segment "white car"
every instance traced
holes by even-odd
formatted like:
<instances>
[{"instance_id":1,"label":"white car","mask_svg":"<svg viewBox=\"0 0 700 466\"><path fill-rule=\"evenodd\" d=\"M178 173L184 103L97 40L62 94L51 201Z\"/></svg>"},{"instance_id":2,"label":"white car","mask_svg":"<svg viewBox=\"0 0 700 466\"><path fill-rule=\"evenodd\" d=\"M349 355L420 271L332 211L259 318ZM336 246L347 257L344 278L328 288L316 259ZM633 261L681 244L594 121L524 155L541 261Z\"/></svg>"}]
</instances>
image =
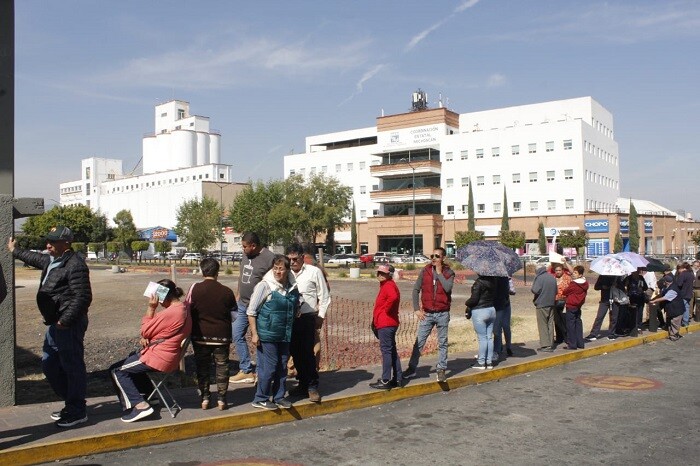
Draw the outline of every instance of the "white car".
<instances>
[{"instance_id":1,"label":"white car","mask_svg":"<svg viewBox=\"0 0 700 466\"><path fill-rule=\"evenodd\" d=\"M355 254L337 254L331 258L328 262L330 264L348 265L353 264L360 264L361 262L359 256Z\"/></svg>"},{"instance_id":2,"label":"white car","mask_svg":"<svg viewBox=\"0 0 700 466\"><path fill-rule=\"evenodd\" d=\"M199 253L187 253L181 258L184 260L201 260L201 254Z\"/></svg>"}]
</instances>

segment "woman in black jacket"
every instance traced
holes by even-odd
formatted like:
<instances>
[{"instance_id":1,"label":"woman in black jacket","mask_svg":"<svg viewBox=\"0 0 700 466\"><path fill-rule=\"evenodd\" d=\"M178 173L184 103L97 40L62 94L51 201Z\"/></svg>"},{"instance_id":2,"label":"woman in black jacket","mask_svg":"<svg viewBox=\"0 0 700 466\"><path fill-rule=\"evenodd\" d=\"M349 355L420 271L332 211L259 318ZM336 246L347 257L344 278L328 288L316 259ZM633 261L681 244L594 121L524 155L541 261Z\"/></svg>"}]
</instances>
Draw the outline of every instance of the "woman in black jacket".
<instances>
[{"instance_id":1,"label":"woman in black jacket","mask_svg":"<svg viewBox=\"0 0 700 466\"><path fill-rule=\"evenodd\" d=\"M470 298L466 302L466 315L467 319L471 319L479 341L478 361L471 367L479 370L492 369L493 351L493 328L496 317L496 311L494 305L499 289L497 277L483 276L478 276L472 287ZM509 293L507 289L502 291Z\"/></svg>"}]
</instances>

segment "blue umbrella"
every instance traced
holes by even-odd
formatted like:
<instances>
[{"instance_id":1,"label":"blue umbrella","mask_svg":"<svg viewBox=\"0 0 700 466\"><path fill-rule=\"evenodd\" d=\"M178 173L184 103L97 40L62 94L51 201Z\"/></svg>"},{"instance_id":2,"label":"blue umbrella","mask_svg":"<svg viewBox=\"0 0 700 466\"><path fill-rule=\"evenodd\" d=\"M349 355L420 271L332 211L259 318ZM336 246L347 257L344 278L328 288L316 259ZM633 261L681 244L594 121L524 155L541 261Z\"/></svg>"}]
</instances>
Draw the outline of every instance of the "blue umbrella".
<instances>
[{"instance_id":1,"label":"blue umbrella","mask_svg":"<svg viewBox=\"0 0 700 466\"><path fill-rule=\"evenodd\" d=\"M523 266L519 256L511 249L498 242L492 241L479 240L470 243L456 250L455 255L456 259L460 261L463 266L483 276L491 276L510 277Z\"/></svg>"}]
</instances>

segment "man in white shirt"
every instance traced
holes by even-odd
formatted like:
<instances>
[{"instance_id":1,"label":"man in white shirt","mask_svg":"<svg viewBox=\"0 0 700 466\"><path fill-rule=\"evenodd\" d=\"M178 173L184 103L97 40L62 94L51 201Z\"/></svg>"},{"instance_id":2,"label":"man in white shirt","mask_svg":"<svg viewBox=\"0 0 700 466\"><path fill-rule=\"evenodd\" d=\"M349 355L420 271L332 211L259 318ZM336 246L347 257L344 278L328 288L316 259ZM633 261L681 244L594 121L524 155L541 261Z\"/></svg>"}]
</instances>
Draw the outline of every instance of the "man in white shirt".
<instances>
[{"instance_id":1,"label":"man in white shirt","mask_svg":"<svg viewBox=\"0 0 700 466\"><path fill-rule=\"evenodd\" d=\"M300 244L292 244L286 248L286 255L291 264L291 271L295 278L299 292L303 298L299 316L294 322L290 350L297 372L298 386L289 391L290 396L307 397L313 402L320 402L321 398L318 388L318 373L314 351L316 330L322 326L327 311L331 301L329 292L323 272L318 267L304 262L304 250Z\"/></svg>"}]
</instances>

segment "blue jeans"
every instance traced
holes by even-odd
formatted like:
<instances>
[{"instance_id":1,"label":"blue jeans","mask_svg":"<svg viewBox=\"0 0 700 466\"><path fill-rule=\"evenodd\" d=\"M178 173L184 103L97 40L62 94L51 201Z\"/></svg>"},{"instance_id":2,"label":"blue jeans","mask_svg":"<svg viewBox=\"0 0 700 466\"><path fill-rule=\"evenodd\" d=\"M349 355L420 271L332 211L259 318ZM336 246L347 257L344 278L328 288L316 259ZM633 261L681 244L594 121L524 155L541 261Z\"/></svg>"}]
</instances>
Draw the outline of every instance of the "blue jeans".
<instances>
[{"instance_id":1,"label":"blue jeans","mask_svg":"<svg viewBox=\"0 0 700 466\"><path fill-rule=\"evenodd\" d=\"M685 308L684 312L682 316L682 321L681 325L683 326L687 326L689 325L690 317L690 299L683 299L684 304Z\"/></svg>"},{"instance_id":2,"label":"blue jeans","mask_svg":"<svg viewBox=\"0 0 700 466\"><path fill-rule=\"evenodd\" d=\"M401 365L396 346L396 335L398 327L385 327L378 329L379 344L382 357L382 380L385 381L395 380L400 387L402 382L402 374Z\"/></svg>"},{"instance_id":3,"label":"blue jeans","mask_svg":"<svg viewBox=\"0 0 700 466\"><path fill-rule=\"evenodd\" d=\"M239 301L237 305L237 311L232 313L232 338L239 361L239 370L247 374L253 371L246 336L249 327L248 318L246 314L247 306L243 304Z\"/></svg>"},{"instance_id":4,"label":"blue jeans","mask_svg":"<svg viewBox=\"0 0 700 466\"><path fill-rule=\"evenodd\" d=\"M510 303L502 309L496 309L496 319L493 330L494 336L494 359L498 359L498 355L503 351L503 342L501 337L502 333L505 337L505 344L507 349L511 349L512 334L511 333L511 306Z\"/></svg>"},{"instance_id":5,"label":"blue jeans","mask_svg":"<svg viewBox=\"0 0 700 466\"><path fill-rule=\"evenodd\" d=\"M284 398L286 389L287 369L287 364L289 356L289 342L260 342L257 348L257 356L258 364L257 369L258 381L254 401L269 401L271 396L274 401L278 401Z\"/></svg>"},{"instance_id":6,"label":"blue jeans","mask_svg":"<svg viewBox=\"0 0 700 466\"><path fill-rule=\"evenodd\" d=\"M496 312L494 307L472 309L472 321L479 343L478 358L478 364L491 364L493 357L493 328L496 317Z\"/></svg>"},{"instance_id":7,"label":"blue jeans","mask_svg":"<svg viewBox=\"0 0 700 466\"><path fill-rule=\"evenodd\" d=\"M42 369L51 387L58 396L65 401L65 408L71 415L82 416L86 414L86 399L87 377L86 368L84 360L84 338L88 325L88 315L83 315L75 321L70 327L63 329L58 329L54 323L48 327L43 345L42 364Z\"/></svg>"},{"instance_id":8,"label":"blue jeans","mask_svg":"<svg viewBox=\"0 0 700 466\"><path fill-rule=\"evenodd\" d=\"M447 367L448 343L448 328L450 319L450 315L449 311L425 313L425 318L419 324L417 335L413 348L411 357L408 365L409 369L415 369L417 367L422 350L434 326L437 328L439 355L436 368L445 370Z\"/></svg>"}]
</instances>

